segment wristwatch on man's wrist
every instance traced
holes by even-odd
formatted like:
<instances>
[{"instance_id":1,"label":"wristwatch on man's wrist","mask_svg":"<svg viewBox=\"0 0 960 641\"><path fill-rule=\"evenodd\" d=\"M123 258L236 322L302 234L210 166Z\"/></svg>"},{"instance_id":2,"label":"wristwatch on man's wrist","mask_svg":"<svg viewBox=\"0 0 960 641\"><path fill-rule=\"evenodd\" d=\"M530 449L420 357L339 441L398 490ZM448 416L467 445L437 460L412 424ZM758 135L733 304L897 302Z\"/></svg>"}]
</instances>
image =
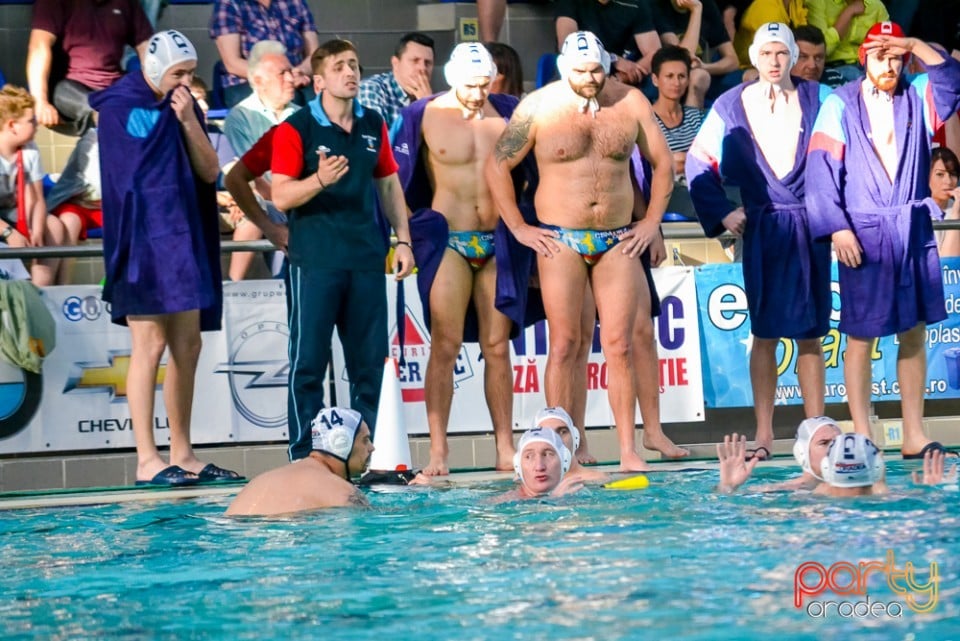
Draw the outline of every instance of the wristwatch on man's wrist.
<instances>
[{"instance_id":1,"label":"wristwatch on man's wrist","mask_svg":"<svg viewBox=\"0 0 960 641\"><path fill-rule=\"evenodd\" d=\"M12 234L14 230L12 226L7 226L0 234L0 240L6 241Z\"/></svg>"}]
</instances>

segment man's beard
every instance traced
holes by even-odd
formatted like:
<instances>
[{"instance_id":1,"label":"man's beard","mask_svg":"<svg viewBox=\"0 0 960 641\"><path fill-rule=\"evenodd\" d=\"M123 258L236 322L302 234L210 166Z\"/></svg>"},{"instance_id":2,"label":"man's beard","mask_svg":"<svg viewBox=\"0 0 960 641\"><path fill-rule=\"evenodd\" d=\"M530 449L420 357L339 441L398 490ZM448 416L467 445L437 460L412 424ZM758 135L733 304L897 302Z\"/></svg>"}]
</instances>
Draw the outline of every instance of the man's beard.
<instances>
[{"instance_id":1,"label":"man's beard","mask_svg":"<svg viewBox=\"0 0 960 641\"><path fill-rule=\"evenodd\" d=\"M899 79L899 74L888 75L888 72L885 72L879 76L875 76L867 71L867 77L875 87L881 91L888 92L892 91L896 86Z\"/></svg>"}]
</instances>

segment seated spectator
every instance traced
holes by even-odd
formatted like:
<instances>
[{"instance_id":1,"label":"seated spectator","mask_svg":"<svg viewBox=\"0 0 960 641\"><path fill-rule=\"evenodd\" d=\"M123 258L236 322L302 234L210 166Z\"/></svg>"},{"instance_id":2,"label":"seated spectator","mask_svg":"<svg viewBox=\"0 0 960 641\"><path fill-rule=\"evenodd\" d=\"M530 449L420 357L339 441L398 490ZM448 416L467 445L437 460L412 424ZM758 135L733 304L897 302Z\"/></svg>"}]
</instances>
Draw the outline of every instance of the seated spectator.
<instances>
[{"instance_id":1,"label":"seated spectator","mask_svg":"<svg viewBox=\"0 0 960 641\"><path fill-rule=\"evenodd\" d=\"M825 65L826 47L823 32L818 28L812 25L804 25L793 30L799 53L798 59L791 71L791 75L819 83L823 74Z\"/></svg>"},{"instance_id":2,"label":"seated spectator","mask_svg":"<svg viewBox=\"0 0 960 641\"><path fill-rule=\"evenodd\" d=\"M250 83L254 92L230 110L224 125L225 132L235 152L244 155L266 131L284 120L299 108L292 103L294 92L293 75L282 44L275 41L261 41L254 46L249 57ZM259 227L248 223L248 219L237 209L232 209L232 219L236 219L233 240L240 241L260 240L263 236ZM235 281L242 280L247 274L256 256L254 252L234 252L230 259L229 278ZM286 224L286 216L271 204L270 178L269 174L265 177L255 179L256 188L272 220L279 224ZM272 270L276 275L282 267L282 260Z\"/></svg>"},{"instance_id":3,"label":"seated spectator","mask_svg":"<svg viewBox=\"0 0 960 641\"><path fill-rule=\"evenodd\" d=\"M121 66L125 46L135 47L141 58L153 30L138 0L107 0L100 2L69 2L61 0L37 0L34 6L28 47L26 70L29 89L35 100L37 121L44 126L57 128L64 133L80 135L93 124L93 113L87 101L90 93L110 86L123 75Z\"/></svg>"},{"instance_id":4,"label":"seated spectator","mask_svg":"<svg viewBox=\"0 0 960 641\"><path fill-rule=\"evenodd\" d=\"M608 72L623 82L639 87L651 101L655 98L655 90L649 78L652 56L660 47L660 41L649 5L643 0L621 0L617 2L606 0L556 0L555 23L558 51L569 34L579 31L593 32L611 55L611 68Z\"/></svg>"},{"instance_id":5,"label":"seated spectator","mask_svg":"<svg viewBox=\"0 0 960 641\"><path fill-rule=\"evenodd\" d=\"M807 10L804 6L803 0L753 0L743 12L734 39L734 46L742 70L754 71L748 51L753 41L755 32L765 23L776 22L787 24L791 29L807 24ZM744 82L757 78L755 71L750 76L744 75Z\"/></svg>"},{"instance_id":6,"label":"seated spectator","mask_svg":"<svg viewBox=\"0 0 960 641\"><path fill-rule=\"evenodd\" d=\"M6 224L0 224L0 240L13 247L37 247L63 244L65 232L62 223L54 216L48 216L42 186L44 174L38 149L34 141L37 125L34 108L35 100L25 89L11 85L7 85L0 90L0 219ZM55 284L60 259L33 260L31 275L34 284L41 287Z\"/></svg>"},{"instance_id":7,"label":"seated spectator","mask_svg":"<svg viewBox=\"0 0 960 641\"><path fill-rule=\"evenodd\" d=\"M958 177L960 177L960 164L957 157L950 149L943 147L938 147L932 150L929 183L932 198L942 210L945 220L960 220L960 188L958 188ZM960 230L938 230L936 234L940 257L960 256Z\"/></svg>"},{"instance_id":8,"label":"seated spectator","mask_svg":"<svg viewBox=\"0 0 960 641\"><path fill-rule=\"evenodd\" d=\"M722 12L722 19L723 25L731 41L733 41L738 30L744 13L753 0L719 0L718 4Z\"/></svg>"},{"instance_id":9,"label":"seated spectator","mask_svg":"<svg viewBox=\"0 0 960 641\"><path fill-rule=\"evenodd\" d=\"M248 62L254 45L262 40L275 40L283 44L294 75L294 83L299 91L298 102L303 104L314 95L310 57L319 44L316 25L306 0L215 0L209 28L210 37L214 39L219 54L227 73L224 79L224 100L228 108L233 107L253 92L248 80L250 74Z\"/></svg>"},{"instance_id":10,"label":"seated spectator","mask_svg":"<svg viewBox=\"0 0 960 641\"><path fill-rule=\"evenodd\" d=\"M841 3L834 0L806 0L808 23L820 29L824 34L826 45L826 72L822 81L833 88L862 77L862 68L859 64L859 50L869 30L874 24L889 20L888 11L881 0L847 0Z\"/></svg>"},{"instance_id":11,"label":"seated spectator","mask_svg":"<svg viewBox=\"0 0 960 641\"><path fill-rule=\"evenodd\" d=\"M522 63L516 50L506 44L497 42L489 42L486 46L492 57L496 66L497 74L490 87L490 93L505 94L521 98L523 94L523 80Z\"/></svg>"},{"instance_id":12,"label":"seated spectator","mask_svg":"<svg viewBox=\"0 0 960 641\"><path fill-rule=\"evenodd\" d=\"M248 59L249 83L253 92L230 110L224 122L224 130L235 152L240 155L246 152L267 130L283 121L299 108L292 102L295 91L293 70L287 58L284 45L276 41L260 41L252 48Z\"/></svg>"},{"instance_id":13,"label":"seated spectator","mask_svg":"<svg viewBox=\"0 0 960 641\"><path fill-rule=\"evenodd\" d=\"M58 217L65 229L65 245L74 246L87 237L90 230L102 228L101 189L99 155L99 148L96 128L91 128L82 136L71 154L63 171L48 195L47 206L52 215ZM72 283L72 273L75 259L63 258L56 283L63 285Z\"/></svg>"},{"instance_id":14,"label":"seated spectator","mask_svg":"<svg viewBox=\"0 0 960 641\"><path fill-rule=\"evenodd\" d=\"M652 69L653 84L658 88L658 96L653 105L654 113L674 158L674 169L676 180L684 182L686 153L690 148L703 121L703 113L699 108L682 104L688 89L691 58L687 50L677 46L665 45L653 56Z\"/></svg>"},{"instance_id":15,"label":"seated spectator","mask_svg":"<svg viewBox=\"0 0 960 641\"><path fill-rule=\"evenodd\" d=\"M435 52L433 39L427 35L419 32L412 32L404 35L400 40L391 59L391 71L377 74L361 81L358 97L360 103L377 111L383 118L389 131L396 121L402 109L414 101L432 95L431 78L434 66L434 58Z\"/></svg>"},{"instance_id":16,"label":"seated spectator","mask_svg":"<svg viewBox=\"0 0 960 641\"><path fill-rule=\"evenodd\" d=\"M741 82L738 60L730 38L723 27L721 14L715 0L657 0L655 21L663 45L677 45L690 52L692 67L689 75L690 93L686 104L703 108L706 99L716 97L729 88Z\"/></svg>"}]
</instances>

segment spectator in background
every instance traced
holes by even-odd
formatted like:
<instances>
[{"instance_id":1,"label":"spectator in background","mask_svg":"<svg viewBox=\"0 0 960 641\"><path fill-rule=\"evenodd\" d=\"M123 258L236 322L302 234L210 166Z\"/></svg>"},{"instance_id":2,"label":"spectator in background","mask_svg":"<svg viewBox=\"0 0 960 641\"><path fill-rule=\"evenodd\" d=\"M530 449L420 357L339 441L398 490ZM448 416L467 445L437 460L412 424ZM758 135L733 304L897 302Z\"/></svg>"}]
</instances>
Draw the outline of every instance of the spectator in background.
<instances>
[{"instance_id":1,"label":"spectator in background","mask_svg":"<svg viewBox=\"0 0 960 641\"><path fill-rule=\"evenodd\" d=\"M812 25L805 25L795 28L794 33L799 52L799 57L791 71L792 75L814 82L820 82L825 66L826 47L823 32L818 28Z\"/></svg>"},{"instance_id":2,"label":"spectator in background","mask_svg":"<svg viewBox=\"0 0 960 641\"><path fill-rule=\"evenodd\" d=\"M224 97L227 107L233 107L249 95L253 91L248 81L250 74L248 64L251 51L256 43L265 40L280 41L286 48L286 55L293 68L294 84L301 93L298 100L303 103L312 96L312 72L310 68L310 56L319 44L316 26L306 0L215 0L209 28L210 37L214 39L219 54L227 73L224 79Z\"/></svg>"},{"instance_id":3,"label":"spectator in background","mask_svg":"<svg viewBox=\"0 0 960 641\"><path fill-rule=\"evenodd\" d=\"M497 69L497 74L490 87L490 93L511 95L518 98L523 96L523 78L522 63L516 50L507 44L496 42L488 42L486 46L492 57Z\"/></svg>"},{"instance_id":4,"label":"spectator in background","mask_svg":"<svg viewBox=\"0 0 960 641\"><path fill-rule=\"evenodd\" d=\"M822 81L832 87L837 87L847 82L862 77L863 73L858 59L859 49L868 31L874 24L889 20L888 11L881 0L847 0L839 2L835 0L805 0L808 13L807 20L809 24L817 27L823 32L826 44L826 72Z\"/></svg>"},{"instance_id":5,"label":"spectator in background","mask_svg":"<svg viewBox=\"0 0 960 641\"><path fill-rule=\"evenodd\" d=\"M388 129L391 129L402 109L414 101L432 95L431 78L434 66L435 49L433 39L425 34L418 32L412 32L404 35L400 40L391 59L392 71L377 74L363 80L360 85L358 100L362 105L372 108L382 116Z\"/></svg>"},{"instance_id":6,"label":"spectator in background","mask_svg":"<svg viewBox=\"0 0 960 641\"><path fill-rule=\"evenodd\" d=\"M665 45L653 56L652 71L653 84L658 88L658 98L653 104L653 110L660 128L666 138L669 148L673 155L675 179L685 182L684 169L687 152L690 148L702 123L703 115L702 111L696 107L683 105L683 100L688 88L689 73L691 66L691 57L686 49L672 45Z\"/></svg>"},{"instance_id":7,"label":"spectator in background","mask_svg":"<svg viewBox=\"0 0 960 641\"><path fill-rule=\"evenodd\" d=\"M932 197L943 213L946 220L960 220L960 188L958 188L958 177L960 177L960 164L957 157L949 148L939 147L933 150L931 154L931 166L929 184ZM941 230L936 232L940 257L960 256L960 230Z\"/></svg>"},{"instance_id":8,"label":"spectator in background","mask_svg":"<svg viewBox=\"0 0 960 641\"><path fill-rule=\"evenodd\" d=\"M715 0L657 0L655 21L663 45L679 45L690 53L692 66L689 76L691 94L686 104L703 108L706 99L718 96L727 89L741 82L738 60L730 38L723 26L721 13Z\"/></svg>"},{"instance_id":9,"label":"spectator in background","mask_svg":"<svg viewBox=\"0 0 960 641\"><path fill-rule=\"evenodd\" d=\"M35 101L23 88L8 85L0 89L0 219L0 240L12 247L35 247L64 244L64 227L56 217L47 215L42 185L44 173L41 165L40 154L34 141L37 125L34 109ZM31 275L34 284L40 287L54 284L60 259L33 260Z\"/></svg>"},{"instance_id":10,"label":"spectator in background","mask_svg":"<svg viewBox=\"0 0 960 641\"><path fill-rule=\"evenodd\" d=\"M93 124L93 114L88 101L90 93L110 86L122 76L121 64L126 44L135 47L141 58L153 30L138 0L106 0L99 2L69 2L62 0L37 0L34 6L27 56L26 71L30 92L36 101L36 116L39 124L49 127L57 127L65 133L80 135Z\"/></svg>"},{"instance_id":11,"label":"spectator in background","mask_svg":"<svg viewBox=\"0 0 960 641\"><path fill-rule=\"evenodd\" d=\"M722 12L722 18L723 26L732 42L740 25L743 14L753 0L720 0L719 5Z\"/></svg>"},{"instance_id":12,"label":"spectator in background","mask_svg":"<svg viewBox=\"0 0 960 641\"><path fill-rule=\"evenodd\" d=\"M234 107L227 116L224 126L225 132L235 152L240 155L245 154L266 131L284 120L298 109L292 102L294 94L294 76L283 45L276 41L261 41L254 46L249 57L250 82L254 92ZM255 179L257 192L265 202L268 215L276 224L286 224L286 216L271 204L270 175ZM230 260L229 277L233 281L243 280L257 254L250 252L234 252ZM259 240L264 236L258 226L249 224L245 217L239 217L233 233L233 239L239 241Z\"/></svg>"},{"instance_id":13,"label":"spectator in background","mask_svg":"<svg viewBox=\"0 0 960 641\"><path fill-rule=\"evenodd\" d=\"M744 81L755 79L757 76L750 59L749 49L754 39L754 34L762 25L775 22L786 24L792 29L807 24L807 11L802 0L753 0L743 12L734 39L734 47L739 60L741 69L745 69Z\"/></svg>"},{"instance_id":14,"label":"spectator in background","mask_svg":"<svg viewBox=\"0 0 960 641\"><path fill-rule=\"evenodd\" d=\"M555 23L558 51L569 34L579 31L589 31L595 34L611 57L611 67L607 72L623 82L639 87L650 100L655 99L655 90L649 78L652 56L661 46L649 4L643 0L557 0L555 12Z\"/></svg>"},{"instance_id":15,"label":"spectator in background","mask_svg":"<svg viewBox=\"0 0 960 641\"><path fill-rule=\"evenodd\" d=\"M51 214L59 218L65 229L65 245L74 246L87 237L89 230L102 228L101 189L99 157L99 148L96 128L91 128L80 138L60 176L49 193L46 204ZM72 283L72 274L75 258L63 258L56 283L63 285Z\"/></svg>"},{"instance_id":16,"label":"spectator in background","mask_svg":"<svg viewBox=\"0 0 960 641\"><path fill-rule=\"evenodd\" d=\"M250 95L231 109L224 122L224 131L235 152L241 156L269 129L284 120L298 108L293 102L295 89L293 69L287 57L284 45L277 41L267 40L258 42L251 50L248 61L249 83L253 90Z\"/></svg>"}]
</instances>

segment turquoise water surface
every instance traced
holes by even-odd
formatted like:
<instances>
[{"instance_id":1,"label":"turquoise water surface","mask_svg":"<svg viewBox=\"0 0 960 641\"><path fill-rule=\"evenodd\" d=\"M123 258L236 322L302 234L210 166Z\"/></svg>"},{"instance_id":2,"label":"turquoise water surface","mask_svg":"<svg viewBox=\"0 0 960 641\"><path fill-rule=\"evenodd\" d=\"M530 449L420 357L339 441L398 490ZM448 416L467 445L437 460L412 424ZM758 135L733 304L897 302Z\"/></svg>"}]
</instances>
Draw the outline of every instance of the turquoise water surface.
<instances>
[{"instance_id":1,"label":"turquoise water surface","mask_svg":"<svg viewBox=\"0 0 960 641\"><path fill-rule=\"evenodd\" d=\"M221 516L230 497L135 504L0 512L0 635L5 639L415 639L857 639L960 639L960 552L956 487L913 488L900 462L889 465L892 496L841 500L782 494L715 495L716 471L655 473L649 490L621 492L592 488L580 494L553 501L490 505L484 500L510 488L505 482L453 489L413 489L371 494L372 511L333 510L285 519L232 519ZM805 561L832 563L884 560L892 548L899 570L910 560L925 583L930 563L937 562L940 579L937 605L930 614L918 614L903 605L901 618L840 616L835 610L822 620L794 607L794 572ZM871 601L906 603L877 575L868 582ZM794 470L760 467L760 480L786 479ZM830 594L818 599L857 602L862 597Z\"/></svg>"}]
</instances>

